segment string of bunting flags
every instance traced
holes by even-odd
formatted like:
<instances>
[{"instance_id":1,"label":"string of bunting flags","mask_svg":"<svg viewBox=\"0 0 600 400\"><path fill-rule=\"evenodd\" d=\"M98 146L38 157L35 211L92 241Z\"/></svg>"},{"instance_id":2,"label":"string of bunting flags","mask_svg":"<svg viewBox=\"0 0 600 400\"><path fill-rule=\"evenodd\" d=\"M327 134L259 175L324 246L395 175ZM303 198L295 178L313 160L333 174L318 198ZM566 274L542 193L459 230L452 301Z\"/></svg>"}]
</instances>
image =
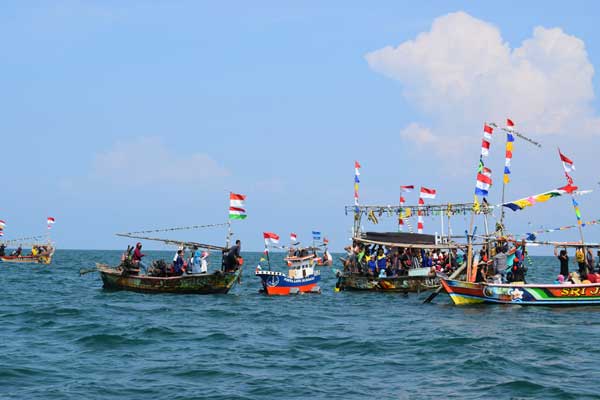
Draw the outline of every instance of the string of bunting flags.
<instances>
[{"instance_id":1,"label":"string of bunting flags","mask_svg":"<svg viewBox=\"0 0 600 400\"><path fill-rule=\"evenodd\" d=\"M358 207L359 203L359 188L360 178L359 180L361 166L359 162L355 160L355 165L354 186L354 203L355 207Z\"/></svg>"}]
</instances>

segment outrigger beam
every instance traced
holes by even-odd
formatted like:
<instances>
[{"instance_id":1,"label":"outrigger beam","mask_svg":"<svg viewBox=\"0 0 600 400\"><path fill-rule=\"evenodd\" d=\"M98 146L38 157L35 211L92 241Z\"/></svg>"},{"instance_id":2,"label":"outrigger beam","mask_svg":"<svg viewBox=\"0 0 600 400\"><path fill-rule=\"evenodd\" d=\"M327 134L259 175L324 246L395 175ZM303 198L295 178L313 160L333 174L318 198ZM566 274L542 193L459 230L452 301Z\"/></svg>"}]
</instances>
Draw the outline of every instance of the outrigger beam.
<instances>
[{"instance_id":1,"label":"outrigger beam","mask_svg":"<svg viewBox=\"0 0 600 400\"><path fill-rule=\"evenodd\" d=\"M218 246L207 244L198 243L196 242L182 241L167 239L157 238L142 236L135 235L124 233L116 233L117 236L137 239L144 240L157 241L173 245L184 246L190 248L195 247L203 249L223 251L228 249L225 247Z\"/></svg>"},{"instance_id":2,"label":"outrigger beam","mask_svg":"<svg viewBox=\"0 0 600 400\"><path fill-rule=\"evenodd\" d=\"M542 146L541 144L529 138L517 131L513 129L509 129L504 127L499 127L499 125L493 122L488 122L487 124L496 128L499 128L506 132L513 134L521 139L522 139L538 147L539 148L543 147Z\"/></svg>"}]
</instances>

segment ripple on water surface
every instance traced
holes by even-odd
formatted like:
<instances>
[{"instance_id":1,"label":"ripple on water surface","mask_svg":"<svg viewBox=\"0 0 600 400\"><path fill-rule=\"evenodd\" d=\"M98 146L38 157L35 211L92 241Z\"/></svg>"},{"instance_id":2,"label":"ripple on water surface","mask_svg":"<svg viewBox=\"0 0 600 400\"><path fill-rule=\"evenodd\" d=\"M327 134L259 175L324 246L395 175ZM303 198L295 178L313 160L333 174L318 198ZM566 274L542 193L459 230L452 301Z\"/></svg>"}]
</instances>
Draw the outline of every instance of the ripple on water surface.
<instances>
[{"instance_id":1,"label":"ripple on water surface","mask_svg":"<svg viewBox=\"0 0 600 400\"><path fill-rule=\"evenodd\" d=\"M158 295L102 291L99 277L91 273L79 278L79 268L90 268L90 261L117 263L120 252L80 251L57 251L55 264L48 267L0 266L0 282L4 291L0 299L0 398L17 399L144 399L148 398L183 399L219 398L226 399L334 398L421 399L431 398L598 399L600 375L593 344L600 342L600 308L556 309L512 307L453 307L444 294L429 305L420 304L424 297L370 293L333 293L335 278L330 269L322 269L322 295L271 298L258 294L259 280L246 271L242 284L226 296ZM553 258L535 258L536 267L531 269L531 280L551 280L557 269ZM247 265L255 265L260 255L246 254Z\"/></svg>"}]
</instances>

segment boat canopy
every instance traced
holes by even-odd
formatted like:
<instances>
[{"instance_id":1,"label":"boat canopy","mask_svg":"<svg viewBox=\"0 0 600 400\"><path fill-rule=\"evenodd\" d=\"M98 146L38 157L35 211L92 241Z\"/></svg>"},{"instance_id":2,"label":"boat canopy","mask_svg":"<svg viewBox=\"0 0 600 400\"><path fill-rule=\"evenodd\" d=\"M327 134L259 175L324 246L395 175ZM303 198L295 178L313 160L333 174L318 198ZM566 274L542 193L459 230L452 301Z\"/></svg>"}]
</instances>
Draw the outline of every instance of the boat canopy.
<instances>
[{"instance_id":1,"label":"boat canopy","mask_svg":"<svg viewBox=\"0 0 600 400\"><path fill-rule=\"evenodd\" d=\"M354 238L354 241L367 244L381 245L391 247L415 248L432 249L451 249L460 247L456 243L437 244L435 235L420 234L400 232L366 232L357 237Z\"/></svg>"}]
</instances>

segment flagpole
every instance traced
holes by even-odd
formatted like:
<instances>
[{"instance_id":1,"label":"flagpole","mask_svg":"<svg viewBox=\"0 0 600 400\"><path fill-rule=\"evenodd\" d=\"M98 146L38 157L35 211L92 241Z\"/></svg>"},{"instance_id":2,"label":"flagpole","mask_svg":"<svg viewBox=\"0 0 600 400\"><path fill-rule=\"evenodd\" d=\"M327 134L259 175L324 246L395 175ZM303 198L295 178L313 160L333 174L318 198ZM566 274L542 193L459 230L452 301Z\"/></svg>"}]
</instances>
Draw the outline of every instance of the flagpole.
<instances>
[{"instance_id":1,"label":"flagpole","mask_svg":"<svg viewBox=\"0 0 600 400\"><path fill-rule=\"evenodd\" d=\"M268 247L267 243L265 243L265 250L267 258L268 265L269 271L271 271L271 267L269 253L270 253Z\"/></svg>"},{"instance_id":2,"label":"flagpole","mask_svg":"<svg viewBox=\"0 0 600 400\"><path fill-rule=\"evenodd\" d=\"M577 215L577 210L579 206L575 198L575 196L572 191L570 194L572 199L572 203L575 211L576 212L577 224L581 240L581 244L584 248L584 253L586 250L584 245L585 243L580 216ZM565 165L565 161L563 160L563 156L559 148L557 148L559 153L559 157L560 157L563 164L564 171L568 186L569 185L573 185L573 181L567 171L567 167Z\"/></svg>"},{"instance_id":3,"label":"flagpole","mask_svg":"<svg viewBox=\"0 0 600 400\"><path fill-rule=\"evenodd\" d=\"M503 178L502 194L501 201L501 209L500 228L500 232L503 237L504 234L504 218L505 212L503 204L504 204L505 200L505 189L506 185Z\"/></svg>"}]
</instances>

